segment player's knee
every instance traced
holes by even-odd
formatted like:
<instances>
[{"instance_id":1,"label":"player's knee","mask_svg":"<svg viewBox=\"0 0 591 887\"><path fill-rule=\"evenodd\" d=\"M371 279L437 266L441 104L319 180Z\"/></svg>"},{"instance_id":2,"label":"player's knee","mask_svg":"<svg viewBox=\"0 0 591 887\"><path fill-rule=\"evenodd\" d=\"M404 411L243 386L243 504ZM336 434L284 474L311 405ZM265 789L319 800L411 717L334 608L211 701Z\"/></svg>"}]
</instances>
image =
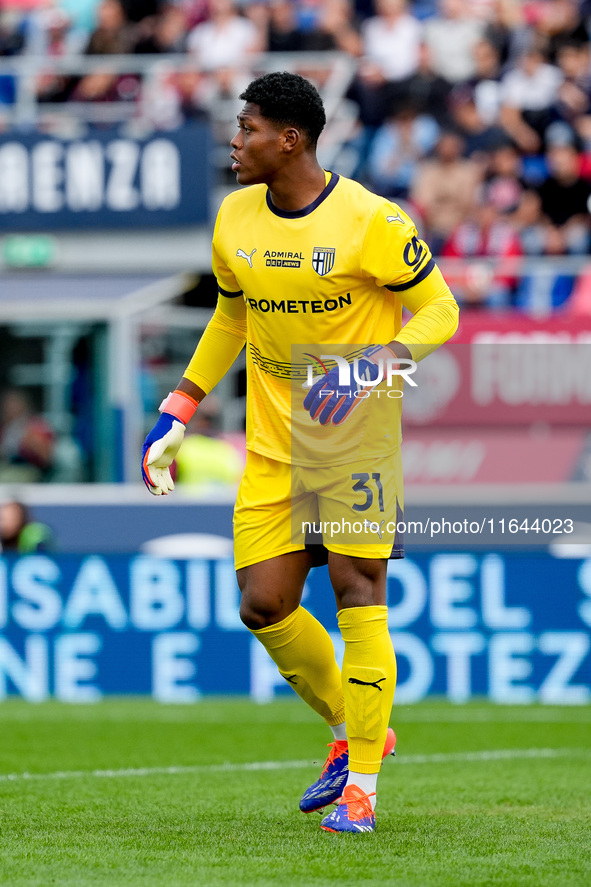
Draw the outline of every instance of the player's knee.
<instances>
[{"instance_id":1,"label":"player's knee","mask_svg":"<svg viewBox=\"0 0 591 887\"><path fill-rule=\"evenodd\" d=\"M283 618L281 609L268 604L251 600L243 595L239 612L241 620L245 626L251 630L255 630L265 628L278 622Z\"/></svg>"},{"instance_id":2,"label":"player's knee","mask_svg":"<svg viewBox=\"0 0 591 887\"><path fill-rule=\"evenodd\" d=\"M240 618L243 624L250 630L257 630L266 627L266 623L261 614L256 612L251 606L245 603L243 598L239 612Z\"/></svg>"},{"instance_id":3,"label":"player's knee","mask_svg":"<svg viewBox=\"0 0 591 887\"><path fill-rule=\"evenodd\" d=\"M381 605L385 603L386 589L386 562L375 559L348 558L332 555L329 559L329 571L339 610L354 607Z\"/></svg>"},{"instance_id":4,"label":"player's knee","mask_svg":"<svg viewBox=\"0 0 591 887\"><path fill-rule=\"evenodd\" d=\"M249 571L245 569L237 572L238 585L241 593L241 598L239 612L240 618L243 624L251 630L255 630L266 627L269 624L273 624L268 621L267 608L262 607L258 601L259 597L253 593L252 588L253 583L249 579Z\"/></svg>"}]
</instances>

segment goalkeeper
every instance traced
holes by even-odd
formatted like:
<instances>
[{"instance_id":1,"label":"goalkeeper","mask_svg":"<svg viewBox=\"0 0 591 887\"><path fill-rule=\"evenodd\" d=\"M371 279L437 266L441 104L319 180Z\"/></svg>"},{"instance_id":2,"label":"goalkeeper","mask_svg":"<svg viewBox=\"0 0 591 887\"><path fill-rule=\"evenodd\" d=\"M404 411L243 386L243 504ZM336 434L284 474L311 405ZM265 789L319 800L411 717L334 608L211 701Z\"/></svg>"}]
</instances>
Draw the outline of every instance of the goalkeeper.
<instances>
[{"instance_id":1,"label":"goalkeeper","mask_svg":"<svg viewBox=\"0 0 591 887\"><path fill-rule=\"evenodd\" d=\"M374 831L377 780L383 757L394 750L395 736L389 725L396 679L396 661L387 625L386 578L388 558L404 556L396 526L403 514L400 415L403 374L411 383L414 364L447 340L457 328L458 306L410 218L397 206L319 165L315 148L326 119L320 95L306 79L291 73L272 73L254 80L246 89L230 156L238 184L248 186L227 196L219 210L211 250L220 297L214 314L178 386L162 403L160 418L144 443L142 473L148 489L157 496L173 490L169 468L182 442L185 427L202 400L222 378L246 343L247 353L247 463L239 489L234 516L234 548L243 622L263 645L295 692L325 720L333 735L329 756L319 778L303 793L299 808L306 813L337 804L320 822L329 833ZM334 647L325 628L300 604L308 570L327 562L345 649L342 670L336 665ZM318 527L347 526L337 535L318 535ZM403 305L413 316L402 324Z\"/></svg>"}]
</instances>

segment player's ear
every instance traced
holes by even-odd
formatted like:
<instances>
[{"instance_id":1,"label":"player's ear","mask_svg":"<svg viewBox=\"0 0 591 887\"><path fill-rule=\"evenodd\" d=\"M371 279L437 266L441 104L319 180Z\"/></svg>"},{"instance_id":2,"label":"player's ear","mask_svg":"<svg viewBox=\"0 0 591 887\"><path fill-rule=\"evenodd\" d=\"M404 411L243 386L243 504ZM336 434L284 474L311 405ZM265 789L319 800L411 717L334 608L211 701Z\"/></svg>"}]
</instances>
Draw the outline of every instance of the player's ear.
<instances>
[{"instance_id":1,"label":"player's ear","mask_svg":"<svg viewBox=\"0 0 591 887\"><path fill-rule=\"evenodd\" d=\"M282 134L283 140L283 148L284 152L289 153L299 144L302 142L302 135L294 126L284 129Z\"/></svg>"}]
</instances>

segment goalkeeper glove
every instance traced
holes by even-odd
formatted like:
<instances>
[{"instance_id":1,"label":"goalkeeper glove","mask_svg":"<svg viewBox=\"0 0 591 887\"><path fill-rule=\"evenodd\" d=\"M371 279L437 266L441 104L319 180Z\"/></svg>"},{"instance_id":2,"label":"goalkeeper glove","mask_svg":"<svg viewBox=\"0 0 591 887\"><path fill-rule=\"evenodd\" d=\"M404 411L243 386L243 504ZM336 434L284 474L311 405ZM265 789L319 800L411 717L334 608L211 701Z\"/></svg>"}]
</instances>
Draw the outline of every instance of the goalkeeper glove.
<instances>
[{"instance_id":1,"label":"goalkeeper glove","mask_svg":"<svg viewBox=\"0 0 591 887\"><path fill-rule=\"evenodd\" d=\"M175 488L170 472L170 467L182 443L186 426L198 406L198 402L184 392L177 390L168 394L159 407L161 414L156 424L146 437L142 449L142 477L147 488L154 495L166 495Z\"/></svg>"},{"instance_id":2,"label":"goalkeeper glove","mask_svg":"<svg viewBox=\"0 0 591 887\"><path fill-rule=\"evenodd\" d=\"M395 355L386 346L374 345L367 348L356 361L356 368L350 364L347 384L339 383L340 370L339 366L334 366L311 387L304 400L304 407L310 414L312 420L318 419L321 425L333 424L338 425L342 424L365 397L364 391L368 392L384 378L387 361L396 361Z\"/></svg>"}]
</instances>

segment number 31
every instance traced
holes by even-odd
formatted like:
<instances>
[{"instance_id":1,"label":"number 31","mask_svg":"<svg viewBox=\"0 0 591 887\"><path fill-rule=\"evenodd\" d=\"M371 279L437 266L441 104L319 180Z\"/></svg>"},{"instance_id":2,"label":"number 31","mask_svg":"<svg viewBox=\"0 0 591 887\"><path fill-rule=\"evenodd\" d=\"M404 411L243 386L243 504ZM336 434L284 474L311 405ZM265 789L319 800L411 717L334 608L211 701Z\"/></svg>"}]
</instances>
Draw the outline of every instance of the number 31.
<instances>
[{"instance_id":1,"label":"number 31","mask_svg":"<svg viewBox=\"0 0 591 887\"><path fill-rule=\"evenodd\" d=\"M361 504L353 504L352 509L359 512L367 510L372 506L374 498L374 493L372 488L367 484L370 479L370 474L365 472L351 474L352 478L355 482L352 488L354 492L363 492L365 495L365 502ZM383 488L381 482L380 473L372 473L371 477L375 483L378 494L379 511L384 512Z\"/></svg>"}]
</instances>

